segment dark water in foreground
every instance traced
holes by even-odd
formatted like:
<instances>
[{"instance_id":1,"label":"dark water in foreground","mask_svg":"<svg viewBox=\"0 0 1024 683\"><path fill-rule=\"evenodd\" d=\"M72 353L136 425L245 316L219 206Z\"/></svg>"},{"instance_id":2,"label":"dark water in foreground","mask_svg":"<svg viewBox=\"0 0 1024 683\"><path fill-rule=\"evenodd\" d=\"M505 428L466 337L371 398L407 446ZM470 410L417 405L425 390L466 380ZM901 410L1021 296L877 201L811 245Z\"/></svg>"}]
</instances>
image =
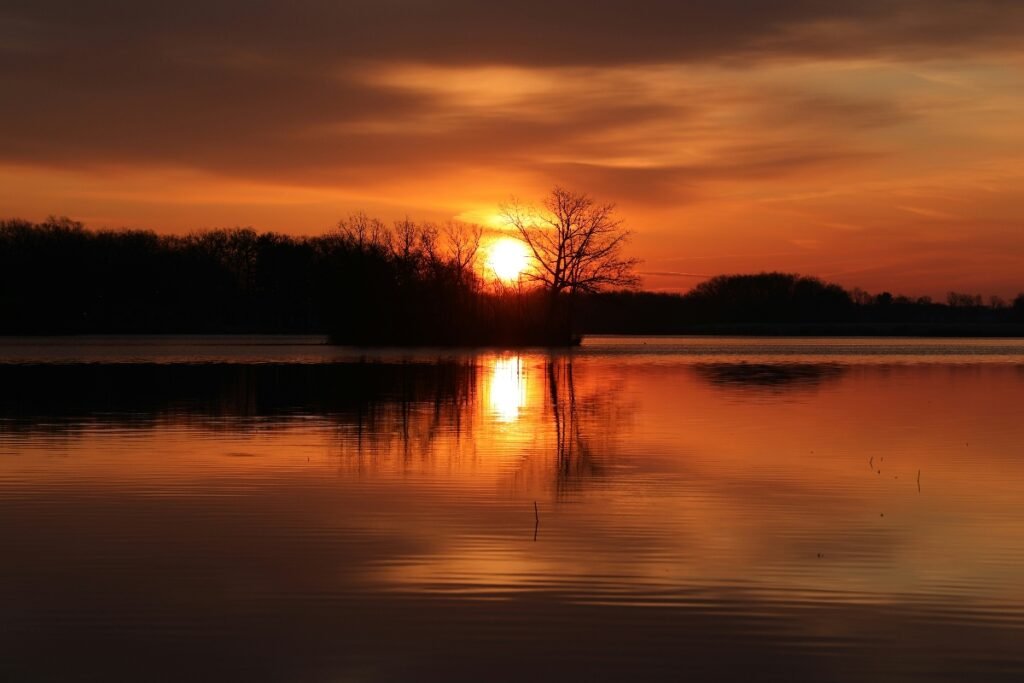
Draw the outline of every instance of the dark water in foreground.
<instances>
[{"instance_id":1,"label":"dark water in foreground","mask_svg":"<svg viewBox=\"0 0 1024 683\"><path fill-rule=\"evenodd\" d=\"M593 339L573 353L364 352L306 344L306 339L201 339L0 341L0 680L50 679L509 680L1024 680L1024 341L889 340Z\"/></svg>"}]
</instances>

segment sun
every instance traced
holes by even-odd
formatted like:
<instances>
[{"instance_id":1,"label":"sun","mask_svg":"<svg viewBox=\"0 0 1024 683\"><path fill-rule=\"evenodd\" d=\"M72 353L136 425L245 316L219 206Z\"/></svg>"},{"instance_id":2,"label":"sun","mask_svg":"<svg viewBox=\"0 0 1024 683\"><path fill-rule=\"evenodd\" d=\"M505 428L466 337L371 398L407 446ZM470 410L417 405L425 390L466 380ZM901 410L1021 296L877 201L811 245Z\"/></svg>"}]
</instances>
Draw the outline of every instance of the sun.
<instances>
[{"instance_id":1,"label":"sun","mask_svg":"<svg viewBox=\"0 0 1024 683\"><path fill-rule=\"evenodd\" d=\"M515 281L529 266L529 252L526 244L518 239L507 237L501 237L493 242L488 248L486 263L489 270L494 274L497 279L507 282Z\"/></svg>"}]
</instances>

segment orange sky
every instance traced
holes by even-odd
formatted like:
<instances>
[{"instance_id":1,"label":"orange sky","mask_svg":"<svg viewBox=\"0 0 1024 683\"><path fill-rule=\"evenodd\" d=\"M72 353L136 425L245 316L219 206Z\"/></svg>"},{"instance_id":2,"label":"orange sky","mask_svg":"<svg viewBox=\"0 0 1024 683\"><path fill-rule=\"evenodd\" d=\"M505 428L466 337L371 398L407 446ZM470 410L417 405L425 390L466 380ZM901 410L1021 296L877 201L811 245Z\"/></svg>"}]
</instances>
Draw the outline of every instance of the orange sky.
<instances>
[{"instance_id":1,"label":"orange sky","mask_svg":"<svg viewBox=\"0 0 1024 683\"><path fill-rule=\"evenodd\" d=\"M849 286L941 297L950 289L1011 297L1024 288L1024 29L1024 5L1010 0L864 0L858 3L791 0L704 3L529 0L506 7L466 0L355 0L343 3L207 1L153 7L117 0L96 5L69 0L11 0L0 11L0 216L36 219L63 213L95 227L142 227L165 231L243 225L300 234L322 232L356 209L381 216L489 221L510 196L536 201L555 183L614 202L631 229L648 289L685 289L716 273L778 269L816 275Z\"/></svg>"}]
</instances>

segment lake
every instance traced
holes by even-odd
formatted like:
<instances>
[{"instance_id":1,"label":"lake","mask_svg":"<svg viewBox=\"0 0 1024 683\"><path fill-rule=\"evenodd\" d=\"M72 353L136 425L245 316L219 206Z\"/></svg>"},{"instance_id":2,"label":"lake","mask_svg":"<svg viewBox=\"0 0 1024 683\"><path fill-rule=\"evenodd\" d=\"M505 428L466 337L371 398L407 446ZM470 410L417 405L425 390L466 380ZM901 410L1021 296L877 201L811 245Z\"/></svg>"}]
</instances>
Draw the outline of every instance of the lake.
<instances>
[{"instance_id":1,"label":"lake","mask_svg":"<svg viewBox=\"0 0 1024 683\"><path fill-rule=\"evenodd\" d=\"M648 680L965 681L1024 680L1024 340L590 338L572 352L523 351L369 350L326 346L317 338L267 337L0 339L0 680L211 679L361 681Z\"/></svg>"}]
</instances>

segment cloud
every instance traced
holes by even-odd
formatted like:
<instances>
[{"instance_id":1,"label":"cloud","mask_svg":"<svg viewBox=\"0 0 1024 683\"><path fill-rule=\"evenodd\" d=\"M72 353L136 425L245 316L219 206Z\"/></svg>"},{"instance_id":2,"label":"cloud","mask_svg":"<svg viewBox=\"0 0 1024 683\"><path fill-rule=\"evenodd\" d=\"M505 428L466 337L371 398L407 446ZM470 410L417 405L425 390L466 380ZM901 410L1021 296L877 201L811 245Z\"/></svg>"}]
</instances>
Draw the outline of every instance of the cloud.
<instances>
[{"instance_id":1,"label":"cloud","mask_svg":"<svg viewBox=\"0 0 1024 683\"><path fill-rule=\"evenodd\" d=\"M253 3L240 0L208 0L162 4L115 0L87 4L72 0L8 1L8 21L34 22L48 27L50 50L91 48L119 52L147 46L157 54L168 49L202 55L226 48L322 65L355 60L407 61L452 64L514 64L536 66L635 64L709 60L804 57L929 56L979 50L1019 49L1018 39L1024 20L1024 8L1012 0L864 0L857 3L811 0L725 0L683 3L672 0L638 0L627 5L615 0L526 0L512 5L460 0L352 0L342 3L300 0Z\"/></svg>"},{"instance_id":2,"label":"cloud","mask_svg":"<svg viewBox=\"0 0 1024 683\"><path fill-rule=\"evenodd\" d=\"M267 64L250 57L208 62L201 68L182 60L140 62L112 81L102 55L96 64L63 65L65 86L55 89L51 80L24 71L7 77L17 105L0 111L0 155L5 161L71 167L108 164L142 164L197 169L232 176L303 184L366 185L385 177L388 182L467 167L499 167L537 176L539 184L558 181L590 187L595 192L658 202L687 202L698 197L696 185L707 180L774 176L825 163L845 163L868 153L850 148L850 133L905 122L911 116L889 100L804 92L792 85L751 84L728 74L665 67L600 69L512 69L399 66L333 70L330 74ZM756 129L736 125L754 121Z\"/></svg>"},{"instance_id":3,"label":"cloud","mask_svg":"<svg viewBox=\"0 0 1024 683\"><path fill-rule=\"evenodd\" d=\"M885 98L851 98L775 84L737 89L698 72L716 61L739 68L725 78L739 79L757 61L826 57L864 58L883 53L938 55L954 49L996 50L1024 24L1024 11L1014 3L933 1L833 3L799 1L690 3L638 2L626 8L619 2L527 2L511 7L460 0L359 0L337 4L308 0L252 4L229 0L161 5L111 0L101 3L44 0L8 3L0 18L0 34L20 37L0 63L0 85L9 104L0 111L0 159L9 162L66 165L148 163L254 176L280 173L298 182L349 182L388 165L390 174L421 173L425 166L466 163L564 163L584 177L595 167L627 168L603 175L617 178L653 196L672 197L664 186L679 158L650 159L655 150L718 133L743 121L709 122L709 111L746 109L762 128L799 127L804 137L816 129L862 129L897 124L909 113ZM819 28L842 27L841 36Z\"/></svg>"}]
</instances>

